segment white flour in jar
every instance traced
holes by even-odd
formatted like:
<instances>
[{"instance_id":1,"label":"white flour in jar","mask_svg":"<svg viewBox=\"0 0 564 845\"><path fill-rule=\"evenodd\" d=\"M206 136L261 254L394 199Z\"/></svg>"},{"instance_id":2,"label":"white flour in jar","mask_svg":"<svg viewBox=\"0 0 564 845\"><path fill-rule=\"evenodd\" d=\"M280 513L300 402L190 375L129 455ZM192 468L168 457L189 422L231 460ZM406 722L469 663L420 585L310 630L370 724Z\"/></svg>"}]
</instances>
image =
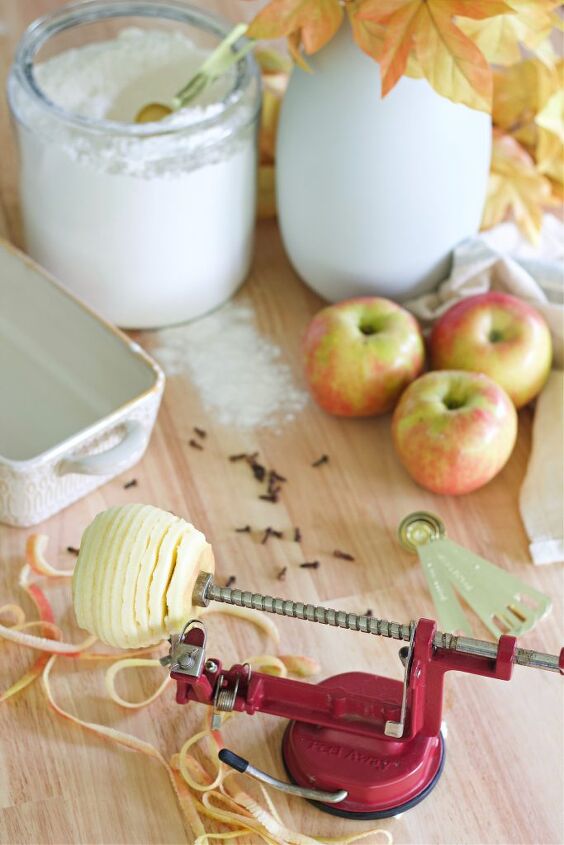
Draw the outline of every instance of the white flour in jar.
<instances>
[{"instance_id":1,"label":"white flour in jar","mask_svg":"<svg viewBox=\"0 0 564 845\"><path fill-rule=\"evenodd\" d=\"M196 106L187 108L154 125L156 133L144 138L130 132L137 110L148 102L168 100L192 76L207 55L180 32L128 28L112 40L71 49L34 66L36 82L48 101L68 113L90 119L120 121L124 130L92 124L82 127L61 117L56 110L11 82L11 103L18 122L21 160L21 198L27 249L31 255L102 315L125 328L143 328L174 324L199 316L227 300L246 277L251 257L255 217L256 117L259 90L248 92L235 107L225 108L223 100L234 89L235 69L209 88Z\"/></svg>"}]
</instances>

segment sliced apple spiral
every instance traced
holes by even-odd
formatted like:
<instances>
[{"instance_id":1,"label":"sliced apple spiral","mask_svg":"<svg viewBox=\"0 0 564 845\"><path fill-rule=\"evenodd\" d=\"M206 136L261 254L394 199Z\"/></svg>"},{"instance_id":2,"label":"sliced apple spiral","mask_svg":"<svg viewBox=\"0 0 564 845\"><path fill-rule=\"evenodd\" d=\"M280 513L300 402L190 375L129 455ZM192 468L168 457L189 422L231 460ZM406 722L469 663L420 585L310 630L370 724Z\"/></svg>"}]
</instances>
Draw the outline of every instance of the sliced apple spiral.
<instances>
[{"instance_id":1,"label":"sliced apple spiral","mask_svg":"<svg viewBox=\"0 0 564 845\"><path fill-rule=\"evenodd\" d=\"M136 648L152 644L180 630L187 619L195 614L192 604L192 593L197 576L201 570L213 573L215 567L213 553L203 534L183 519L149 505L131 504L111 508L97 515L84 532L73 576L73 601L78 624L107 644L123 648Z\"/></svg>"}]
</instances>

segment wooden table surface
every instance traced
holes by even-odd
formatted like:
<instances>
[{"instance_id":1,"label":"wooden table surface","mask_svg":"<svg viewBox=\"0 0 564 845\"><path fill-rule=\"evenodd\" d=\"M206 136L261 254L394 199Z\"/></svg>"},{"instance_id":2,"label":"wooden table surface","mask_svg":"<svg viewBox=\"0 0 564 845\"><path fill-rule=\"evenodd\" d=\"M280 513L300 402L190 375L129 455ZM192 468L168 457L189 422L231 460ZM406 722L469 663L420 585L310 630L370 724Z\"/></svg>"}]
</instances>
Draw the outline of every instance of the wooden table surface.
<instances>
[{"instance_id":1,"label":"wooden table surface","mask_svg":"<svg viewBox=\"0 0 564 845\"><path fill-rule=\"evenodd\" d=\"M392 450L389 418L348 422L326 416L311 404L279 433L266 430L248 433L223 428L205 411L194 388L182 377L169 378L157 425L147 454L137 467L36 528L50 536L52 555L68 566L73 559L64 550L79 543L82 530L96 513L107 506L138 500L184 514L205 532L215 547L219 580L235 573L238 584L308 602L320 602L402 621L434 612L418 563L398 547L395 528L406 513L425 508L441 514L451 537L553 596L553 614L522 640L524 645L556 653L562 638L562 567L533 568L518 510L518 494L530 450L531 410L521 412L518 442L508 465L490 485L465 498L436 497L417 487L402 470ZM510 684L455 674L446 679L447 761L443 777L431 797L402 817L381 822L398 843L555 843L563 842L563 690L557 676L518 667ZM60 719L48 709L39 683L0 707L0 841L4 843L190 843L194 838L184 825L165 774L157 763L112 747ZM321 301L299 281L289 266L274 223L259 225L254 269L236 299L254 306L259 330L279 345L300 382L299 337ZM105 698L101 669L61 662L53 681L61 703L83 718L126 729L155 744L168 757L201 722L199 707L181 708L173 702L172 690L144 711L126 712ZM281 619L282 653L306 653L320 660L323 677L353 668L402 676L395 643ZM282 721L262 716L236 718L225 730L231 746L268 771L283 777L280 755ZM2 98L0 133L0 232L21 245L17 203L17 169L6 104ZM272 644L247 624L220 617L210 620L210 648L227 662L272 650ZM338 836L369 829L370 823L352 823L326 816L303 801L273 795L284 820L303 833ZM2 0L0 7L0 55L2 85L16 39L29 19L60 4L51 0ZM289 479L279 504L260 502L245 467L226 461L229 453L255 450ZM2 527L1 534L0 604L18 600L17 576L28 531ZM256 538L234 533L234 526L248 523L285 529L300 525L304 537L301 544L279 539L262 546ZM30 654L5 643L0 668L0 688L5 688L29 664ZM56 582L47 589L67 635L74 635L68 582ZM132 698L152 689L153 675L130 677L123 687ZM194 424L208 429L204 452L197 452L187 446ZM335 561L330 552L337 546L355 554L355 562ZM323 562L317 571L299 569L297 562L315 557ZM315 470L309 464L324 451L331 463ZM283 565L289 567L285 583L274 576ZM124 491L123 482L135 476L138 487ZM215 3L234 17L234 3ZM150 349L155 337L145 332L140 339Z\"/></svg>"}]
</instances>

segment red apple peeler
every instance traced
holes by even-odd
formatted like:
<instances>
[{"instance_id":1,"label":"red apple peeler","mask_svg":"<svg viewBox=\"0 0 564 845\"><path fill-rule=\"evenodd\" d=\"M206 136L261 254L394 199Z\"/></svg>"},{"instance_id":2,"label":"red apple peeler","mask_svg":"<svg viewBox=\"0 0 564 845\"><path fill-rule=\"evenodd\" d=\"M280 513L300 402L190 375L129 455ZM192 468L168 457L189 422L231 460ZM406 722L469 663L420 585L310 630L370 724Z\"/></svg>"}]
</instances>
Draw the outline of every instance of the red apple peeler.
<instances>
[{"instance_id":1,"label":"red apple peeler","mask_svg":"<svg viewBox=\"0 0 564 845\"><path fill-rule=\"evenodd\" d=\"M445 744L441 729L444 673L453 670L509 681L515 664L564 673L564 649L556 656L517 647L515 636L503 636L495 643L438 632L434 621L426 619L403 624L215 585L208 573L199 573L192 598L195 606L205 606L214 601L399 640L405 642L399 653L404 669L404 682L365 672L342 673L316 685L251 671L250 665L234 665L226 670L218 659L206 659L206 632L201 620L188 621L181 634L171 639L170 654L163 659L177 685L176 700L180 704L196 701L213 707L212 726L219 727L222 713L237 711L252 714L261 712L289 719L282 743L282 758L291 783L283 782L256 768L227 748L218 753L223 762L281 790L307 799L325 812L356 820L383 818L400 814L423 800L438 782L445 761Z\"/></svg>"}]
</instances>

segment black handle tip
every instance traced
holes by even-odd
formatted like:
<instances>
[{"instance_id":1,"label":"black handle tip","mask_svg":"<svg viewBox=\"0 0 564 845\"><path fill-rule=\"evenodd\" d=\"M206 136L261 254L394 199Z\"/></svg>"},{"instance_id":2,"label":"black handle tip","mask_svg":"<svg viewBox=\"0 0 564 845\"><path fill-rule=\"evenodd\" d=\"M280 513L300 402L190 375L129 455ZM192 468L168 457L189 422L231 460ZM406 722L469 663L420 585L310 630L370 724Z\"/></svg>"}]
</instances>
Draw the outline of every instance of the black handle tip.
<instances>
[{"instance_id":1,"label":"black handle tip","mask_svg":"<svg viewBox=\"0 0 564 845\"><path fill-rule=\"evenodd\" d=\"M218 752L218 756L221 762L222 762L239 772L244 773L247 769L249 762L225 747Z\"/></svg>"}]
</instances>

